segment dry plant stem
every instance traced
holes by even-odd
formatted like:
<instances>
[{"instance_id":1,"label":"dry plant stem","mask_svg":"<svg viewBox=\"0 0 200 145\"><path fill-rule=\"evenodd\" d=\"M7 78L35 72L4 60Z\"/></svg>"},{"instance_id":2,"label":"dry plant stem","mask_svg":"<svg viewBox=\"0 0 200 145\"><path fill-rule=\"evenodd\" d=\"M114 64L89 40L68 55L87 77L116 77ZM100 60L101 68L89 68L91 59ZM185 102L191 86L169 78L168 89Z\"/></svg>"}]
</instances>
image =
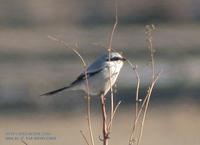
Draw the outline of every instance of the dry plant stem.
<instances>
[{"instance_id":1,"label":"dry plant stem","mask_svg":"<svg viewBox=\"0 0 200 145\"><path fill-rule=\"evenodd\" d=\"M89 91L90 93L88 80L87 73L87 66L83 58L80 54L76 49L73 49L73 50L80 58L82 62L83 63L85 76L87 89L87 113L88 119L87 117L88 124L90 135L90 137L92 145L94 145L94 140L91 122L91 105Z\"/></svg>"},{"instance_id":2,"label":"dry plant stem","mask_svg":"<svg viewBox=\"0 0 200 145\"><path fill-rule=\"evenodd\" d=\"M146 116L147 111L149 104L150 99L154 86L156 82L159 77L159 74L155 79L155 69L154 54L152 39L152 33L155 29L155 26L153 25L149 26L148 24L146 27L147 38L148 44L148 48L150 49L151 59L152 75L152 81L150 87L148 89L147 94L145 98L147 98L146 107L145 105L144 114L142 120L141 127L138 140L137 143L137 145L141 144L140 143L143 132L144 124Z\"/></svg>"},{"instance_id":3,"label":"dry plant stem","mask_svg":"<svg viewBox=\"0 0 200 145\"><path fill-rule=\"evenodd\" d=\"M109 62L110 60L110 54L112 50L112 44L114 33L118 23L118 11L117 4L117 0L115 0L115 22L112 29L109 39L108 46L107 50L109 55ZM110 122L111 122L113 114L114 108L114 98L112 85L111 76L111 71L109 67L109 79L110 87L111 103L111 108L110 113L111 111L110 115L111 113L110 118ZM109 129L109 133L111 130L112 124L111 124Z\"/></svg>"},{"instance_id":4,"label":"dry plant stem","mask_svg":"<svg viewBox=\"0 0 200 145\"><path fill-rule=\"evenodd\" d=\"M140 82L140 78L139 74L137 70L138 66L135 64L131 63L131 61L130 60L126 58L128 63L134 71L136 76L137 83L136 92L136 98L135 96L136 100L135 98L136 102L135 114L135 118L137 118L138 114L139 102L139 96Z\"/></svg>"},{"instance_id":5,"label":"dry plant stem","mask_svg":"<svg viewBox=\"0 0 200 145\"><path fill-rule=\"evenodd\" d=\"M112 29L109 39L108 46L108 50L109 48L111 52L112 47L112 44L114 33L118 23L118 13L117 0L115 0L115 22Z\"/></svg>"},{"instance_id":6,"label":"dry plant stem","mask_svg":"<svg viewBox=\"0 0 200 145\"><path fill-rule=\"evenodd\" d=\"M103 133L103 145L108 145L109 133L108 134L107 120L106 106L105 101L105 97L103 94L100 96L101 100L101 106L102 112L103 126L103 131L102 129Z\"/></svg>"},{"instance_id":7,"label":"dry plant stem","mask_svg":"<svg viewBox=\"0 0 200 145\"><path fill-rule=\"evenodd\" d=\"M134 121L134 125L133 126L131 135L129 139L129 145L131 145L135 142L132 141L137 141L137 145L139 145L141 140L142 135L144 126L144 122L146 117L147 110L149 105L150 98L155 84L158 79L161 72L156 76L155 75L155 70L154 53L152 39L152 33L155 29L155 26L153 25L149 26L146 26L146 30L148 45L149 50L150 50L151 55L151 59L152 77L152 81L150 85L148 91L147 89L147 94L140 108L138 113L137 108L139 89L140 79L136 69L135 70L134 68L137 79L137 83L136 98L136 117ZM135 136L136 129L139 118L140 119L143 109L144 111L142 119L141 127L139 131L139 135L138 140ZM132 66L133 66L130 62L129 60L129 64Z\"/></svg>"},{"instance_id":8,"label":"dry plant stem","mask_svg":"<svg viewBox=\"0 0 200 145\"><path fill-rule=\"evenodd\" d=\"M89 95L89 85L87 75L87 70L85 67L85 72L87 87L87 93L88 91L87 96L88 94L87 99L87 109L88 119L87 117L89 129L90 135L90 137L92 145L94 145L94 139L93 134L92 127L91 123L92 125L91 120L91 100L90 102L91 99Z\"/></svg>"},{"instance_id":9,"label":"dry plant stem","mask_svg":"<svg viewBox=\"0 0 200 145\"><path fill-rule=\"evenodd\" d=\"M91 122L91 107L90 98L89 91L90 93L88 80L87 73L87 66L83 58L79 52L77 50L72 48L72 49L75 53L80 59L83 65L84 69L85 76L87 89L87 120L89 129L90 135L91 144L94 145L94 140ZM47 37L55 41L59 42L65 46L67 48L69 48L68 44L64 41L53 36L49 36ZM81 133L83 137L87 144L89 144L89 142L88 142L86 137L81 130ZM78 46L76 43L76 48L78 48Z\"/></svg>"},{"instance_id":10,"label":"dry plant stem","mask_svg":"<svg viewBox=\"0 0 200 145\"><path fill-rule=\"evenodd\" d=\"M139 101L139 93L140 83L140 79L139 74L137 70L137 65L136 65L134 70L136 75L137 82L136 93L136 104L135 113L135 117L136 119L138 115Z\"/></svg>"},{"instance_id":11,"label":"dry plant stem","mask_svg":"<svg viewBox=\"0 0 200 145\"><path fill-rule=\"evenodd\" d=\"M141 115L142 109L144 107L142 107L146 101L147 100L144 100L140 110L139 109L139 96L140 82L140 78L139 74L137 70L137 66L136 64L132 64L130 60L126 58L127 60L127 61L131 67L134 71L136 76L137 83L136 92L136 97L135 95L136 101L135 116L134 123L133 125L131 134L129 139L129 143L130 145L132 144L134 139L133 139L135 135L137 123L139 118L140 118L140 113Z\"/></svg>"},{"instance_id":12,"label":"dry plant stem","mask_svg":"<svg viewBox=\"0 0 200 145\"><path fill-rule=\"evenodd\" d=\"M80 132L83 138L87 145L90 145L85 135L81 129Z\"/></svg>"},{"instance_id":13,"label":"dry plant stem","mask_svg":"<svg viewBox=\"0 0 200 145\"><path fill-rule=\"evenodd\" d=\"M108 130L110 130L111 125L113 121L115 115L118 108L121 103L121 101L119 101L115 108L113 112L113 116L112 114L111 119L108 125Z\"/></svg>"},{"instance_id":14,"label":"dry plant stem","mask_svg":"<svg viewBox=\"0 0 200 145\"><path fill-rule=\"evenodd\" d=\"M138 112L138 114L134 121L134 125L133 126L131 135L129 139L129 145L132 145L133 143L135 133L137 124L142 114L142 112L146 104L146 102L149 100L146 100L150 97L145 97L145 99L144 99L140 108ZM150 87L150 90L154 90L153 89L153 88L161 73L161 71L156 77L153 83L151 84L154 85ZM151 94L147 94L146 96L150 96L149 95L151 96ZM149 91L151 92L153 91Z\"/></svg>"},{"instance_id":15,"label":"dry plant stem","mask_svg":"<svg viewBox=\"0 0 200 145\"><path fill-rule=\"evenodd\" d=\"M136 127L142 113L144 107L147 100L147 97L146 97L143 102L140 109L139 108L138 114L134 121L134 124L132 130L131 135L129 139L129 145L131 145L136 141L135 137Z\"/></svg>"},{"instance_id":16,"label":"dry plant stem","mask_svg":"<svg viewBox=\"0 0 200 145\"><path fill-rule=\"evenodd\" d=\"M139 96L140 82L140 78L139 74L137 70L137 65L133 65L127 58L127 61L133 69L136 75L137 82L136 93L136 98L135 96L136 100L136 104L135 113L135 118L131 134L129 140L129 144L132 144L133 140L133 138L135 135L136 128L138 120L140 116L142 110L140 108L140 111L139 108ZM145 101L144 99L144 101L143 104ZM138 109L139 111L139 112L138 113Z\"/></svg>"},{"instance_id":17,"label":"dry plant stem","mask_svg":"<svg viewBox=\"0 0 200 145\"><path fill-rule=\"evenodd\" d=\"M150 50L151 60L152 74L152 83L154 81L155 77L155 66L154 55L155 51L153 47L153 42L152 44L153 39L152 34L154 30L155 32L155 27L152 23L152 25L147 25L146 28L147 39L148 45L148 49Z\"/></svg>"},{"instance_id":18,"label":"dry plant stem","mask_svg":"<svg viewBox=\"0 0 200 145\"><path fill-rule=\"evenodd\" d=\"M144 114L142 120L141 127L138 140L137 143L137 145L141 144L140 143L143 131L145 119L146 119L147 110L148 110L149 103L153 89L155 85L155 84L157 81L159 77L159 75L157 75L155 79L152 83L149 89L148 90L147 96L145 98L146 102L145 100L146 104L146 105L144 109Z\"/></svg>"},{"instance_id":19,"label":"dry plant stem","mask_svg":"<svg viewBox=\"0 0 200 145\"><path fill-rule=\"evenodd\" d=\"M24 145L28 145L27 141L26 143L22 138L21 141Z\"/></svg>"}]
</instances>

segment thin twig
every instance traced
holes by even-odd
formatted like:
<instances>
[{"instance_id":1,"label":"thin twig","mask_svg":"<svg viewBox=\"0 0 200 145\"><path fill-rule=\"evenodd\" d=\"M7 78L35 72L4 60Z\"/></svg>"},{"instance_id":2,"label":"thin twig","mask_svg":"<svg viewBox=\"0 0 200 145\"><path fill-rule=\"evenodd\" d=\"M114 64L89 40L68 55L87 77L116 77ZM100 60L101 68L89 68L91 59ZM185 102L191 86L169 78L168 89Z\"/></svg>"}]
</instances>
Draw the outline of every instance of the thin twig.
<instances>
[{"instance_id":1,"label":"thin twig","mask_svg":"<svg viewBox=\"0 0 200 145\"><path fill-rule=\"evenodd\" d=\"M105 98L104 94L101 94L100 99L101 97L101 102L102 116L103 122L102 120L103 124L103 130L102 128L103 134L103 145L108 145L108 141L109 137L107 123L107 116L106 109Z\"/></svg>"},{"instance_id":2,"label":"thin twig","mask_svg":"<svg viewBox=\"0 0 200 145\"><path fill-rule=\"evenodd\" d=\"M138 112L138 114L134 121L134 125L133 126L131 135L129 139L129 145L132 145L133 144L133 140L135 140L134 137L135 132L136 130L135 131L138 122L142 114L142 112L144 108L147 101L148 97L144 97L146 98L144 99L140 108ZM153 84L152 91L153 89L153 88L156 82L159 78L160 75L162 71L160 71L160 72L155 78L155 79L152 84ZM149 95L147 90L147 95L145 96L149 96Z\"/></svg>"},{"instance_id":3,"label":"thin twig","mask_svg":"<svg viewBox=\"0 0 200 145\"><path fill-rule=\"evenodd\" d=\"M26 143L22 138L21 141L24 145L28 145L27 141Z\"/></svg>"},{"instance_id":4,"label":"thin twig","mask_svg":"<svg viewBox=\"0 0 200 145\"><path fill-rule=\"evenodd\" d=\"M136 94L136 108L135 112L136 116L135 116L136 118L138 114L139 102L139 96L140 82L140 78L139 74L137 70L137 64L135 69L134 69L136 76L137 81Z\"/></svg>"},{"instance_id":5,"label":"thin twig","mask_svg":"<svg viewBox=\"0 0 200 145\"><path fill-rule=\"evenodd\" d=\"M109 78L110 88L111 102L110 119L110 124L108 129L108 127L106 107L105 98L104 94L101 94L100 98L101 98L102 117L103 119L103 145L108 145L109 134L111 131L112 122L114 115L114 101L112 84L111 77L111 71L109 66ZM117 0L115 0L115 22L112 29L109 39L108 43L108 47L107 49L109 57L109 62L110 60L112 48L112 45L113 37L116 27L118 23L118 13L117 4ZM117 109L119 105L117 105L115 109Z\"/></svg>"},{"instance_id":6,"label":"thin twig","mask_svg":"<svg viewBox=\"0 0 200 145\"><path fill-rule=\"evenodd\" d=\"M115 115L118 108L121 103L121 101L119 101L115 108L113 112L113 116L112 116L110 121L108 125L108 130L110 130L111 125L113 121Z\"/></svg>"},{"instance_id":7,"label":"thin twig","mask_svg":"<svg viewBox=\"0 0 200 145\"><path fill-rule=\"evenodd\" d=\"M140 82L140 78L139 74L137 70L138 66L135 64L131 63L131 61L130 60L126 58L127 61L131 67L134 71L136 75L137 84L136 91L136 98L135 96L136 100L135 98L136 102L135 114L135 118L137 118L138 113L139 101L139 96Z\"/></svg>"},{"instance_id":8,"label":"thin twig","mask_svg":"<svg viewBox=\"0 0 200 145\"><path fill-rule=\"evenodd\" d=\"M79 52L75 49L72 49L80 58L83 64L84 68L85 77L86 81L87 93L87 111L88 119L87 117L88 124L90 135L90 137L92 145L94 145L94 140L92 128L91 117L91 102L89 85L87 73L87 66L83 58ZM78 44L76 44L77 49L78 48Z\"/></svg>"},{"instance_id":9,"label":"thin twig","mask_svg":"<svg viewBox=\"0 0 200 145\"><path fill-rule=\"evenodd\" d=\"M112 49L112 44L114 33L118 23L118 11L117 0L115 0L115 22L112 29L109 39L108 44L108 48L109 50L107 51L111 51Z\"/></svg>"},{"instance_id":10,"label":"thin twig","mask_svg":"<svg viewBox=\"0 0 200 145\"><path fill-rule=\"evenodd\" d=\"M148 110L149 103L153 89L155 85L155 84L157 81L159 77L161 72L155 77L155 78L150 87L148 90L147 95L145 98L146 105L144 111L143 117L142 120L141 127L138 140L137 143L137 145L141 144L140 143L143 131L145 119L146 119L147 110ZM142 109L145 107L143 106L141 109Z\"/></svg>"},{"instance_id":11,"label":"thin twig","mask_svg":"<svg viewBox=\"0 0 200 145\"><path fill-rule=\"evenodd\" d=\"M85 135L81 129L80 132L83 138L87 145L90 145Z\"/></svg>"},{"instance_id":12,"label":"thin twig","mask_svg":"<svg viewBox=\"0 0 200 145\"><path fill-rule=\"evenodd\" d=\"M153 47L153 41L152 43L153 39L152 34L155 29L155 27L152 23L152 25L147 25L146 27L146 31L147 37L148 47L150 51L151 59L152 74L152 82L154 80L155 76L155 66L154 55L155 51Z\"/></svg>"},{"instance_id":13,"label":"thin twig","mask_svg":"<svg viewBox=\"0 0 200 145\"><path fill-rule=\"evenodd\" d=\"M136 69L137 69L137 66L133 67L132 63L129 60L128 62L133 68L135 72L137 80L136 100L136 116L134 122L131 134L129 140L129 145L131 145L136 142L137 144L138 145L140 144L141 139L143 131L144 125L145 120L148 108L151 95L154 87L159 77L161 72L156 75L155 77L155 69L154 52L155 52L153 48L152 38L152 33L155 29L155 26L153 25L149 26L146 26L146 32L147 36L148 48L150 50L151 58L152 77L152 80L150 85L147 91L147 93L145 97L139 110L140 111L137 111L138 109L138 105L137 105L139 101L138 99L139 94L140 82L140 78L138 73ZM142 114L142 113L144 109L144 112L142 118L141 126L139 132L139 136L137 139L135 136L137 124Z\"/></svg>"},{"instance_id":14,"label":"thin twig","mask_svg":"<svg viewBox=\"0 0 200 145\"><path fill-rule=\"evenodd\" d=\"M131 134L129 140L129 144L132 144L133 142L133 138L135 134L137 124L138 120L140 117L140 115L142 110L141 108L138 112L139 106L139 96L140 82L140 78L139 74L137 70L137 65L132 63L131 62L130 60L126 58L126 59L128 63L134 71L136 75L137 83L135 100L136 100L135 116L134 123L133 125Z\"/></svg>"},{"instance_id":15,"label":"thin twig","mask_svg":"<svg viewBox=\"0 0 200 145\"><path fill-rule=\"evenodd\" d=\"M115 0L115 22L114 24L109 38L107 52L108 50L109 60L110 61L111 54L112 48L112 44L114 33L116 29L118 22L118 13L117 0ZM112 119L114 108L114 98L112 85L111 76L111 71L109 66L109 76L110 90L111 104L111 108L110 113L111 111L110 115L111 113L110 118L110 122ZM110 133L111 131L111 129L112 125L111 123L109 130Z\"/></svg>"},{"instance_id":16,"label":"thin twig","mask_svg":"<svg viewBox=\"0 0 200 145\"><path fill-rule=\"evenodd\" d=\"M87 71L87 65L80 53L76 50L77 48L78 50L78 44L76 43L76 49L73 48L71 48L74 52L80 59L83 65L85 75L87 90L87 116L88 126L90 134L90 136L91 144L94 145L94 140L92 128L91 117L91 105L90 96L90 92L88 80ZM64 41L53 36L48 35L50 36L47 37L55 41L59 42L65 46L67 48L69 48L69 45Z\"/></svg>"},{"instance_id":17,"label":"thin twig","mask_svg":"<svg viewBox=\"0 0 200 145\"><path fill-rule=\"evenodd\" d=\"M149 88L148 87L146 98L145 96L145 101L147 97L147 100L146 105L144 109L144 113L143 116L140 130L139 135L138 142L137 140L137 145L139 145L142 137L144 125L145 120L147 111L148 109L150 99L154 86L156 82L159 77L159 75L155 77L155 68L154 53L152 38L152 33L155 29L155 26L154 25L148 26L150 25L146 26L146 30L148 45L148 47L150 51L151 56L151 60L152 76L152 81Z\"/></svg>"}]
</instances>

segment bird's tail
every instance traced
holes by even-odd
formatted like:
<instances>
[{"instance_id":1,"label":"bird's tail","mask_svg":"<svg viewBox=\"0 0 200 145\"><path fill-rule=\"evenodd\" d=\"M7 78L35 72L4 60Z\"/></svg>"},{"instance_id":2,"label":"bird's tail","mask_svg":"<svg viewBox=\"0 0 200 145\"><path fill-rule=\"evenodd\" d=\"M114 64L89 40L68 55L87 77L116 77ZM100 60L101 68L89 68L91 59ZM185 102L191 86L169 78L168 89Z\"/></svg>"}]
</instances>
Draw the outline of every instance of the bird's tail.
<instances>
[{"instance_id":1,"label":"bird's tail","mask_svg":"<svg viewBox=\"0 0 200 145\"><path fill-rule=\"evenodd\" d=\"M68 86L66 87L65 87L58 89L45 93L39 96L47 96L55 94L60 92L71 87L72 86Z\"/></svg>"}]
</instances>

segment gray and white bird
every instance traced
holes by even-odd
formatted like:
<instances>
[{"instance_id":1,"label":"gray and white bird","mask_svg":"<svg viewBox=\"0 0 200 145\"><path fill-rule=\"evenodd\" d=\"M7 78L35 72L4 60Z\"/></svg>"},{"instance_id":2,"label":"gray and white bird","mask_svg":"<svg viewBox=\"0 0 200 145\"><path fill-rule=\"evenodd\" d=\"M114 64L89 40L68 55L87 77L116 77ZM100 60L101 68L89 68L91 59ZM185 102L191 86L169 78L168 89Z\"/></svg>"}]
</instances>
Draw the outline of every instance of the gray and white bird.
<instances>
[{"instance_id":1,"label":"gray and white bird","mask_svg":"<svg viewBox=\"0 0 200 145\"><path fill-rule=\"evenodd\" d=\"M120 53L116 52L111 52L110 55L110 60L109 58L109 54L105 54L97 58L87 69L87 77L89 89L89 94L92 95L102 95L100 94L106 95L109 90L110 90L112 84L112 87L115 83L117 79L124 62L126 60ZM74 81L68 86L42 94L43 95L52 95L67 89L72 90L82 90L86 92L87 94L87 83L86 79L85 72L83 72L77 77L78 78ZM110 83L110 76L111 78L111 86Z\"/></svg>"}]
</instances>

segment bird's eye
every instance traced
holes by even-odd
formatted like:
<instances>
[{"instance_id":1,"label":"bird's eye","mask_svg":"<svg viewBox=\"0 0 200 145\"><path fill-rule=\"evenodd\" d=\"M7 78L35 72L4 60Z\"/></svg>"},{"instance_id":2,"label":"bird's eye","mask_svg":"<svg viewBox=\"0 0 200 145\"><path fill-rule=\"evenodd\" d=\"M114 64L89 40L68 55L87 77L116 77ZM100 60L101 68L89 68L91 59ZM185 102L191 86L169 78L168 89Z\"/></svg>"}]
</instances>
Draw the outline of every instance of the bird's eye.
<instances>
[{"instance_id":1,"label":"bird's eye","mask_svg":"<svg viewBox=\"0 0 200 145\"><path fill-rule=\"evenodd\" d=\"M112 57L114 58L110 58L110 61L117 61L122 59L118 57ZM108 59L107 57L106 61L109 61L109 57Z\"/></svg>"}]
</instances>

